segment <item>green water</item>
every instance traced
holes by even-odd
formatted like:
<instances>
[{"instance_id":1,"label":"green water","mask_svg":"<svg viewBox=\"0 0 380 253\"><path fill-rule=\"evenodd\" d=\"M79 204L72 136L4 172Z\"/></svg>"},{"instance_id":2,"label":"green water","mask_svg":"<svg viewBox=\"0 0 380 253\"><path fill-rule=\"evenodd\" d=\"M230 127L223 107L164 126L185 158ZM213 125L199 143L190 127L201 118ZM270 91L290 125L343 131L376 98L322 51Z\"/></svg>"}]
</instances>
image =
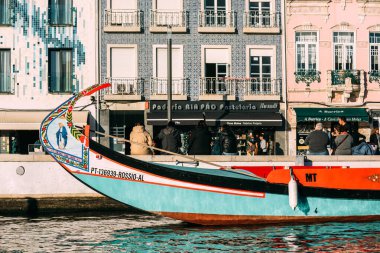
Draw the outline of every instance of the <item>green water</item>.
<instances>
[{"instance_id":1,"label":"green water","mask_svg":"<svg viewBox=\"0 0 380 253\"><path fill-rule=\"evenodd\" d=\"M352 223L329 223L302 225L297 225L233 227L210 227L196 226L165 218L143 214L103 214L90 215L44 217L32 218L8 217L0 217L0 252L380 252L380 222Z\"/></svg>"}]
</instances>

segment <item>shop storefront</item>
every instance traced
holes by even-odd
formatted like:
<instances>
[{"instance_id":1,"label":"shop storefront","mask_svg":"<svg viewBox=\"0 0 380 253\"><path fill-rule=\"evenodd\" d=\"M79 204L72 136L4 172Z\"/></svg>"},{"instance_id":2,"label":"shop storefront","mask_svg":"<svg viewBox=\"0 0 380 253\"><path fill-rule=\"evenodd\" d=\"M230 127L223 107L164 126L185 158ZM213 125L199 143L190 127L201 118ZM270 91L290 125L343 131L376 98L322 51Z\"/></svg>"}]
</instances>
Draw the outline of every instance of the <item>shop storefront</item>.
<instances>
[{"instance_id":1,"label":"shop storefront","mask_svg":"<svg viewBox=\"0 0 380 253\"><path fill-rule=\"evenodd\" d=\"M333 129L338 123L338 117L344 116L350 125L352 130L356 134L355 138L361 139L366 138L368 141L369 137L370 126L369 123L369 116L365 108L293 108L296 114L297 124L296 128L297 134L296 140L297 146L297 154L305 154L308 148L304 143L306 138L310 132L314 130L315 124L320 122L323 123L324 130L331 133Z\"/></svg>"},{"instance_id":2,"label":"shop storefront","mask_svg":"<svg viewBox=\"0 0 380 253\"><path fill-rule=\"evenodd\" d=\"M223 125L228 125L235 134L238 139L239 146L238 150L241 155L245 155L246 145L246 137L249 132L258 133L264 133L267 138L276 142L276 132L283 131L283 118L279 110L279 103L271 101L255 102L219 101L175 101L172 105L172 120L183 135L183 151L186 152L186 144L187 136L193 128L197 125L199 121L204 120L212 133L214 138L217 134L218 128ZM167 105L166 101L151 101L149 107L150 111L147 115L147 124L153 126L153 134L157 135L162 128L167 124Z\"/></svg>"}]
</instances>

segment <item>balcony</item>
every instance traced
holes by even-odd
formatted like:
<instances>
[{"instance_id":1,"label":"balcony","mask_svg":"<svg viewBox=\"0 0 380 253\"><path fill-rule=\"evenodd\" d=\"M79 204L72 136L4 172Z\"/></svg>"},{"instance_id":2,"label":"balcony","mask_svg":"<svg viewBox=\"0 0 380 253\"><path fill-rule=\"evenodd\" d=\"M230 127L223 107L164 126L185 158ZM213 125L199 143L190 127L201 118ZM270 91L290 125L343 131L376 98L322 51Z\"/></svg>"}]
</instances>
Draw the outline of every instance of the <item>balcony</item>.
<instances>
[{"instance_id":1,"label":"balcony","mask_svg":"<svg viewBox=\"0 0 380 253\"><path fill-rule=\"evenodd\" d=\"M256 100L280 100L281 98L281 79L277 79L263 78L262 79L256 78L250 78L243 80L242 83L244 90L244 99L245 101Z\"/></svg>"},{"instance_id":2,"label":"balcony","mask_svg":"<svg viewBox=\"0 0 380 253\"><path fill-rule=\"evenodd\" d=\"M119 10L105 10L104 23L104 31L107 32L141 32L142 18L143 16L141 10Z\"/></svg>"},{"instance_id":3,"label":"balcony","mask_svg":"<svg viewBox=\"0 0 380 253\"><path fill-rule=\"evenodd\" d=\"M327 87L328 97L330 102L334 102L345 103L355 100L359 100L363 102L364 98L365 90L365 85L364 70L328 70L327 73Z\"/></svg>"},{"instance_id":4,"label":"balcony","mask_svg":"<svg viewBox=\"0 0 380 253\"><path fill-rule=\"evenodd\" d=\"M373 70L368 73L369 75L369 80L372 84L372 82L376 82L380 84L380 71L378 70Z\"/></svg>"},{"instance_id":5,"label":"balcony","mask_svg":"<svg viewBox=\"0 0 380 253\"><path fill-rule=\"evenodd\" d=\"M298 83L305 83L307 87L309 87L311 83L316 82L317 80L318 84L321 80L320 77L321 72L317 70L313 69L308 70L306 69L298 69L295 73L294 71L295 78L295 82Z\"/></svg>"},{"instance_id":6,"label":"balcony","mask_svg":"<svg viewBox=\"0 0 380 253\"><path fill-rule=\"evenodd\" d=\"M150 32L153 32L164 33L168 32L168 27L172 28L171 29L171 32L176 33L183 33L187 31L188 15L189 14L185 11L163 11L151 10L150 17Z\"/></svg>"},{"instance_id":7,"label":"balcony","mask_svg":"<svg viewBox=\"0 0 380 253\"><path fill-rule=\"evenodd\" d=\"M267 34L274 33L280 33L280 18L281 16L279 12L275 13L256 11L249 11L244 13L244 23L243 32L246 33L263 33Z\"/></svg>"},{"instance_id":8,"label":"balcony","mask_svg":"<svg viewBox=\"0 0 380 253\"><path fill-rule=\"evenodd\" d=\"M167 79L165 78L151 78L150 85L150 100L166 100L168 99L167 90ZM187 100L188 94L189 81L188 79L178 78L173 78L172 81L172 99L175 100Z\"/></svg>"},{"instance_id":9,"label":"balcony","mask_svg":"<svg viewBox=\"0 0 380 253\"><path fill-rule=\"evenodd\" d=\"M236 30L236 13L233 11L222 11L206 10L204 11L200 11L198 15L198 33L234 33Z\"/></svg>"},{"instance_id":10,"label":"balcony","mask_svg":"<svg viewBox=\"0 0 380 253\"><path fill-rule=\"evenodd\" d=\"M102 99L106 101L130 101L132 100L137 101L141 100L144 81L143 79L135 78L117 78L109 77L104 81L111 83L111 87L106 89L102 91Z\"/></svg>"},{"instance_id":11,"label":"balcony","mask_svg":"<svg viewBox=\"0 0 380 253\"><path fill-rule=\"evenodd\" d=\"M236 90L236 83L235 79L226 78L220 77L222 78L210 77L206 77L204 78L200 78L199 83L200 91L199 100L235 100L236 98L235 92Z\"/></svg>"}]
</instances>

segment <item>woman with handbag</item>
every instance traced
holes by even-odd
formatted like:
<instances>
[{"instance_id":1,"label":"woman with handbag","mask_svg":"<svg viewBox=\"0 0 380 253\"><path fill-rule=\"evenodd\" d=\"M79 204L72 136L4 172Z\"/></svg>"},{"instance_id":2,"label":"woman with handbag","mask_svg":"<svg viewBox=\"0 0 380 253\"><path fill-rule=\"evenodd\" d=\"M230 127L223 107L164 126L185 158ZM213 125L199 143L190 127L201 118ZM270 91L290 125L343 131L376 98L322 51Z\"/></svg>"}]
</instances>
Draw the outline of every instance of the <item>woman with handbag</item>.
<instances>
[{"instance_id":1,"label":"woman with handbag","mask_svg":"<svg viewBox=\"0 0 380 253\"><path fill-rule=\"evenodd\" d=\"M339 126L337 126L338 136L336 136L335 141L335 148L333 152L334 155L351 155L352 153L353 138L352 137L347 131L347 129L345 126L341 125Z\"/></svg>"}]
</instances>

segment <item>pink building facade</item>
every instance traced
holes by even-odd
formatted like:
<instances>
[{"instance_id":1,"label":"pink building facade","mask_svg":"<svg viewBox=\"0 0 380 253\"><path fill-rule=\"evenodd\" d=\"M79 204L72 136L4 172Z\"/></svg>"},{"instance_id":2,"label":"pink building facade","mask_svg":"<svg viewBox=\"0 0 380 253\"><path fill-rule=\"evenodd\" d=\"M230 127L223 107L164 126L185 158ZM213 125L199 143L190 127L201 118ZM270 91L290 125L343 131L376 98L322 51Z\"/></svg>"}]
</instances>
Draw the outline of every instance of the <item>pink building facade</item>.
<instances>
[{"instance_id":1,"label":"pink building facade","mask_svg":"<svg viewBox=\"0 0 380 253\"><path fill-rule=\"evenodd\" d=\"M304 139L313 128L316 122L322 122L328 131L337 123L337 116L345 116L354 129L358 131L358 138L369 140L371 128L378 125L380 106L379 59L380 41L380 0L288 0L286 8L286 71L289 145L290 155L305 154L307 147L303 143Z\"/></svg>"}]
</instances>

